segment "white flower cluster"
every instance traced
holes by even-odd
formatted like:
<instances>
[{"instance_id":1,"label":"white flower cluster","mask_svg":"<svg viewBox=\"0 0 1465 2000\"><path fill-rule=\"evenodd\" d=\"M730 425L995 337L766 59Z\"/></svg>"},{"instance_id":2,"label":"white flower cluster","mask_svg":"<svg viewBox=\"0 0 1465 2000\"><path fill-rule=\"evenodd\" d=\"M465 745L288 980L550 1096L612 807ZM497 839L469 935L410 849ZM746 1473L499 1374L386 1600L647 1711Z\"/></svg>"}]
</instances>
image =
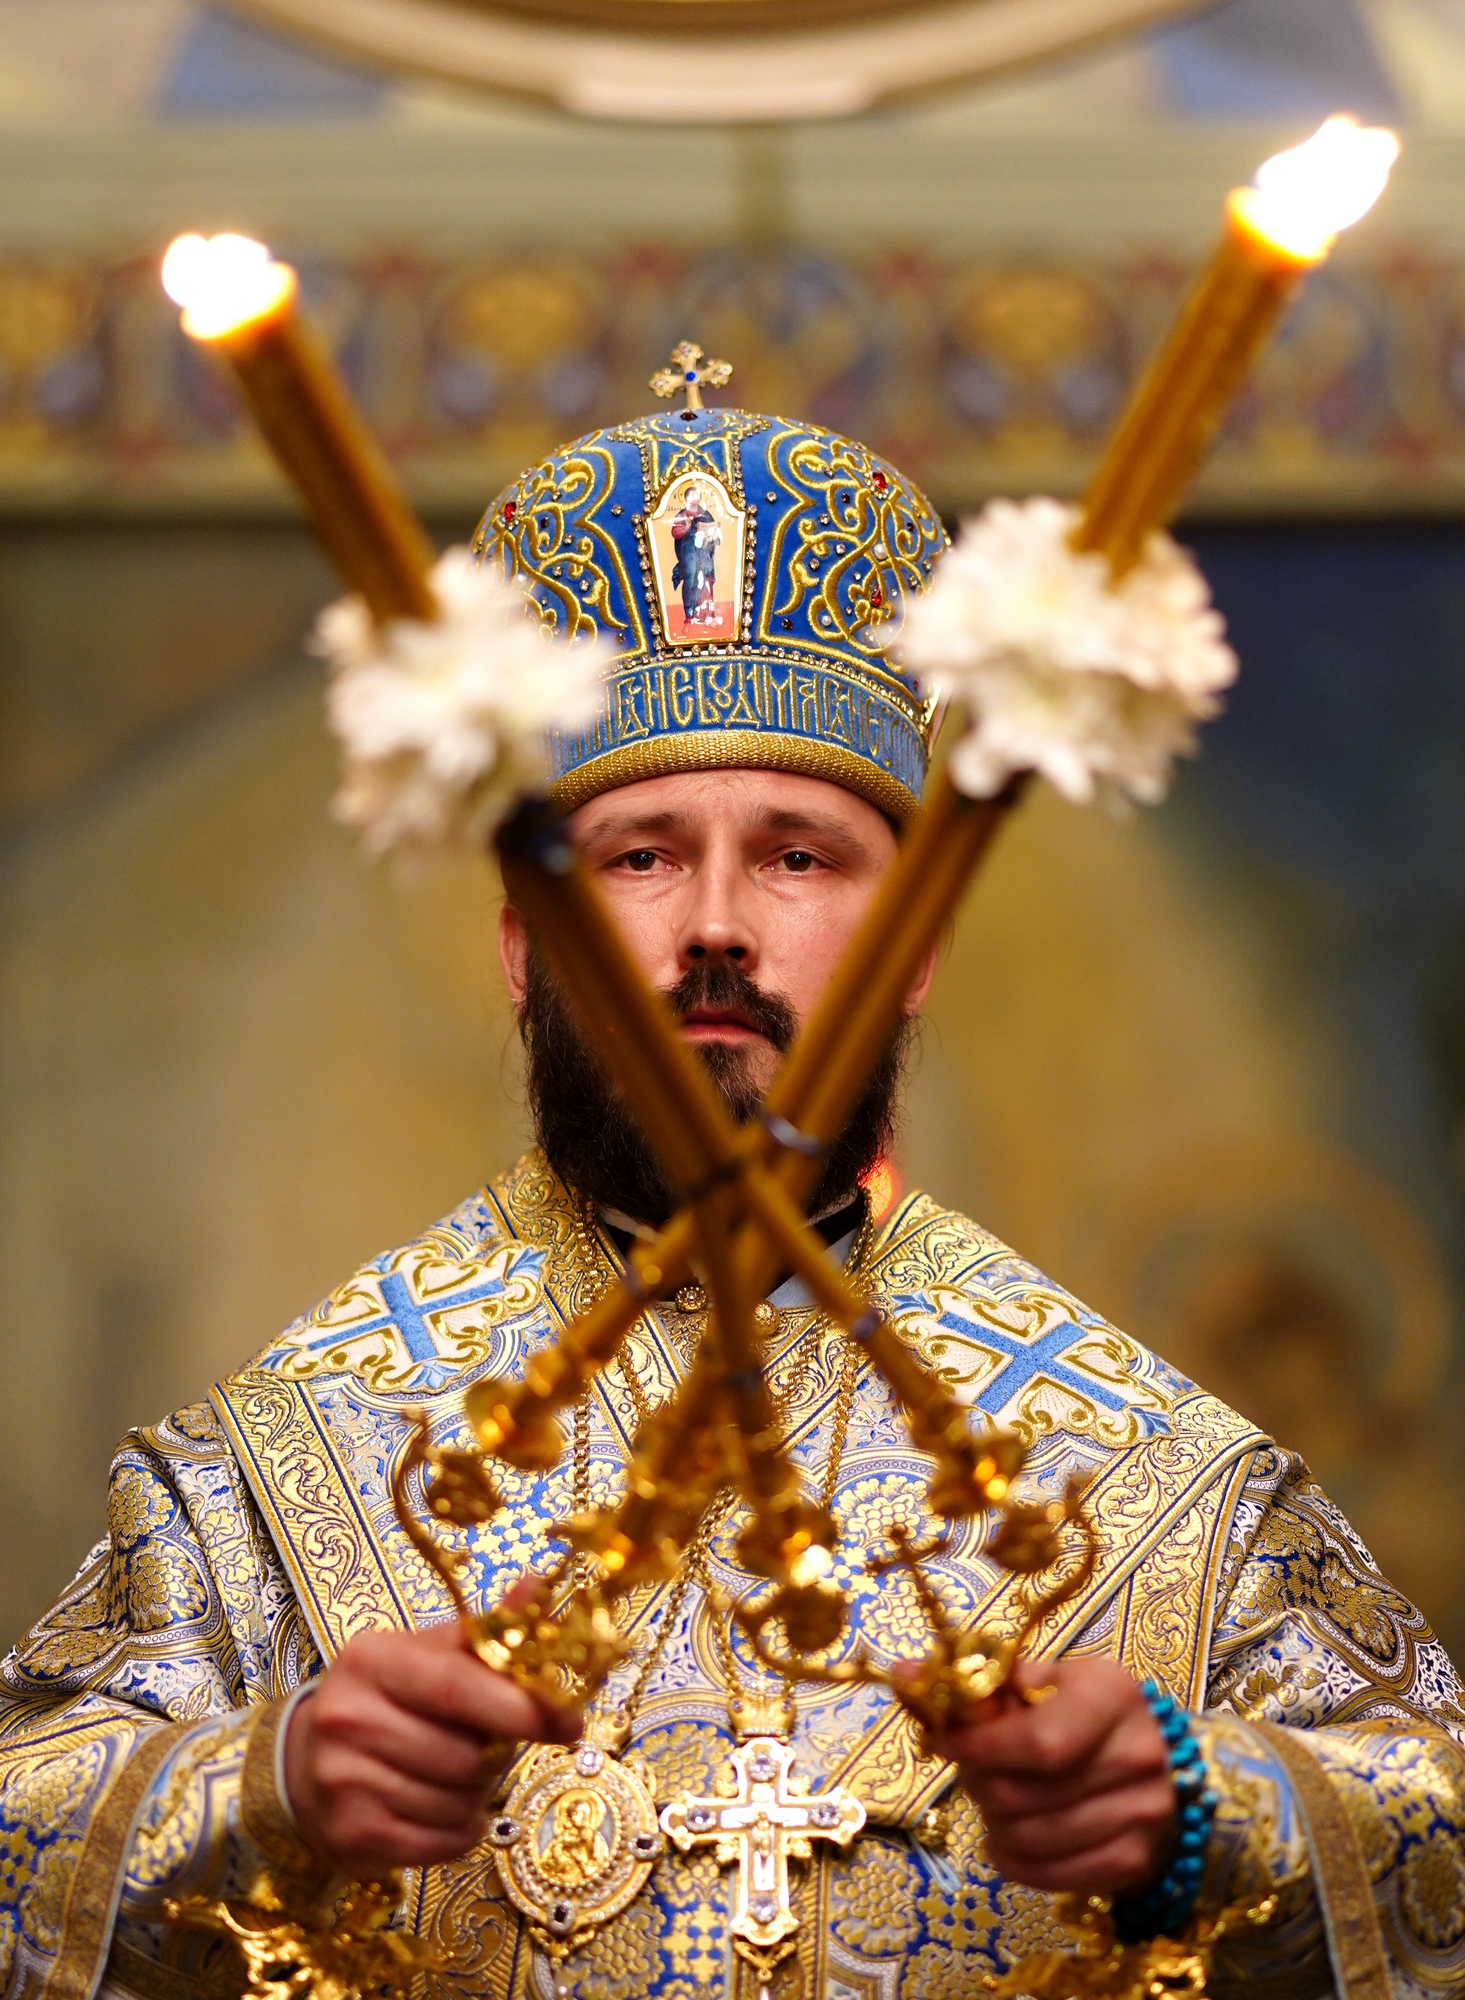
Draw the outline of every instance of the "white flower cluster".
<instances>
[{"instance_id":1,"label":"white flower cluster","mask_svg":"<svg viewBox=\"0 0 1465 2000\"><path fill-rule=\"evenodd\" d=\"M1199 567L1166 533L1151 534L1140 562L1114 583L1105 557L1069 546L1079 509L1040 497L1020 503L996 500L964 528L927 591L911 601L891 647L929 695L965 704L972 726L951 754L952 781L969 796L992 797L1018 772L1036 769L1072 802L1158 803L1167 793L1174 757L1195 752L1197 723L1219 712L1219 691L1233 682L1238 667Z\"/></svg>"},{"instance_id":2,"label":"white flower cluster","mask_svg":"<svg viewBox=\"0 0 1465 2000\"><path fill-rule=\"evenodd\" d=\"M478 563L464 546L442 554L430 578L442 614L434 623L403 619L378 630L359 596L344 597L321 613L311 644L333 669L327 695L328 719L345 752L343 780L334 802L335 816L360 831L369 854L421 859L443 847L479 847L519 793L543 787L547 777L545 730L554 726L572 731L593 719L603 700L602 675L612 655L604 641L566 643L545 632L519 582L507 580L496 563Z\"/></svg>"}]
</instances>

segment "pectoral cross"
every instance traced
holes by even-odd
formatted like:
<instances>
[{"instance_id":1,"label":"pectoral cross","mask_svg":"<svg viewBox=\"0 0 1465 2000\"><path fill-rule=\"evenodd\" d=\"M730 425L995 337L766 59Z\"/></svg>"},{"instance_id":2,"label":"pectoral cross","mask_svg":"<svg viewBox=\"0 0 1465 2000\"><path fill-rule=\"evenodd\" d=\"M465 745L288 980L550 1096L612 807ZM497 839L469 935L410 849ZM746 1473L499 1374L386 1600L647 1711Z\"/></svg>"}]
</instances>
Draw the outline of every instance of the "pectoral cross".
<instances>
[{"instance_id":1,"label":"pectoral cross","mask_svg":"<svg viewBox=\"0 0 1465 2000\"><path fill-rule=\"evenodd\" d=\"M715 1843L719 1865L738 1864L732 1931L735 1951L753 1966L765 1988L774 1968L793 1950L799 1920L791 1908L788 1860L810 1858L812 1840L828 1839L845 1848L866 1823L865 1807L852 1794L836 1790L810 1796L806 1782L789 1777L794 1754L790 1744L762 1735L740 1744L730 1755L735 1779L725 1796L686 1799L668 1805L659 1816L662 1832L684 1852L696 1845Z\"/></svg>"},{"instance_id":2,"label":"pectoral cross","mask_svg":"<svg viewBox=\"0 0 1465 2000\"><path fill-rule=\"evenodd\" d=\"M672 349L670 366L659 371L650 378L649 386L658 397L670 398L680 390L685 390L687 411L702 410L701 389L704 384L713 388L722 386L729 380L732 372L731 364L724 360L706 359L700 345L685 340Z\"/></svg>"}]
</instances>

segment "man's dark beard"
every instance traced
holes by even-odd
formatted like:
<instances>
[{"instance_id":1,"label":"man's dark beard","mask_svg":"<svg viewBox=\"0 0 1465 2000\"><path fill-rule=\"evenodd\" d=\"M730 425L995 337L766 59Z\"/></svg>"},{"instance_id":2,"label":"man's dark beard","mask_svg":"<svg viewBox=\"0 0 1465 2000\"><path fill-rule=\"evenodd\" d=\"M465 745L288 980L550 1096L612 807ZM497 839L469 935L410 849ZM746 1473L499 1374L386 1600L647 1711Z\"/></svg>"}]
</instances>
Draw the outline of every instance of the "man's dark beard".
<instances>
[{"instance_id":1,"label":"man's dark beard","mask_svg":"<svg viewBox=\"0 0 1465 2000\"><path fill-rule=\"evenodd\" d=\"M598 1204L655 1225L666 1221L677 1202L658 1161L583 1032L569 1002L538 953L531 948L519 1025L526 1051L526 1090L539 1144L563 1180ZM891 1147L898 1093L912 1030L905 1021L885 1052L845 1130L829 1154L808 1212L817 1215L854 1192L860 1180ZM798 1024L793 1009L783 997L765 992L734 962L708 959L693 965L666 997L678 1019L695 1007L738 1008L781 1054L791 1046ZM758 1110L762 1096L751 1080L746 1049L725 1043L699 1042L695 1046L737 1123L746 1123Z\"/></svg>"}]
</instances>

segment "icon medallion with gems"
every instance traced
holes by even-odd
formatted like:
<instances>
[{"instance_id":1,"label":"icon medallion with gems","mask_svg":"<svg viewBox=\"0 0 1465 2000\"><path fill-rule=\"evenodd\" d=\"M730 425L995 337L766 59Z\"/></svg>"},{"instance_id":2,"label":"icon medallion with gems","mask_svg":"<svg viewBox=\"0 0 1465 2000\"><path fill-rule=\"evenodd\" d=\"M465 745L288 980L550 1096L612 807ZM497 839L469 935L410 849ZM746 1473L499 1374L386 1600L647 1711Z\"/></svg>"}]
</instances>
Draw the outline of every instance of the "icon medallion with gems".
<instances>
[{"instance_id":1,"label":"icon medallion with gems","mask_svg":"<svg viewBox=\"0 0 1465 2000\"><path fill-rule=\"evenodd\" d=\"M503 1810L490 1819L489 1835L505 1894L529 1920L532 1936L556 1962L584 1948L597 1931L623 1910L642 1889L663 1846L654 1799L654 1774L637 1757L620 1762L608 1749L588 1740L574 1750L549 1746L529 1755Z\"/></svg>"}]
</instances>

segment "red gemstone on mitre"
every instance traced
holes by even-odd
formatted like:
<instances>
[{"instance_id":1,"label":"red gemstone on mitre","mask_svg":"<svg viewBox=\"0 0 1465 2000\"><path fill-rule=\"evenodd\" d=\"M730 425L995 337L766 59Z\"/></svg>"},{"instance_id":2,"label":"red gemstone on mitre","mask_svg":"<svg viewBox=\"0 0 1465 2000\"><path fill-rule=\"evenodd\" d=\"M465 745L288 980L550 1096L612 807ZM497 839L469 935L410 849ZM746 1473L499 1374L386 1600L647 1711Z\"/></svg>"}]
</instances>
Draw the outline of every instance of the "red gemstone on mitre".
<instances>
[{"instance_id":1,"label":"red gemstone on mitre","mask_svg":"<svg viewBox=\"0 0 1465 2000\"><path fill-rule=\"evenodd\" d=\"M888 483L887 476L881 471L876 469L871 472L871 482L876 491L883 492L887 489Z\"/></svg>"},{"instance_id":2,"label":"red gemstone on mitre","mask_svg":"<svg viewBox=\"0 0 1465 2000\"><path fill-rule=\"evenodd\" d=\"M870 597L870 602L872 606L878 607L884 604L883 591L877 585L872 591Z\"/></svg>"},{"instance_id":3,"label":"red gemstone on mitre","mask_svg":"<svg viewBox=\"0 0 1465 2000\"><path fill-rule=\"evenodd\" d=\"M511 500L504 503L502 511L503 517L507 520L512 520L515 516L517 512L517 506L515 502Z\"/></svg>"}]
</instances>

